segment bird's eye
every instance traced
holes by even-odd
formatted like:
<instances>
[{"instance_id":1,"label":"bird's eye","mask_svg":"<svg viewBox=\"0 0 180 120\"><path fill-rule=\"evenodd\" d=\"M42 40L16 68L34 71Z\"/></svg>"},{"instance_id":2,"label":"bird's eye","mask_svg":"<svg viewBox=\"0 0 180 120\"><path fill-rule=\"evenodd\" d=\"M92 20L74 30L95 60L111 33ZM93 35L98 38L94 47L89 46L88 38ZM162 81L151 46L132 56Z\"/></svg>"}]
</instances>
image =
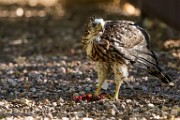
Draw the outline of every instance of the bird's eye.
<instances>
[{"instance_id":1,"label":"bird's eye","mask_svg":"<svg viewBox=\"0 0 180 120\"><path fill-rule=\"evenodd\" d=\"M92 23L92 27L96 27L97 25L97 23Z\"/></svg>"},{"instance_id":2,"label":"bird's eye","mask_svg":"<svg viewBox=\"0 0 180 120\"><path fill-rule=\"evenodd\" d=\"M93 16L89 17L89 19L90 21L94 21L95 17L96 16Z\"/></svg>"}]
</instances>

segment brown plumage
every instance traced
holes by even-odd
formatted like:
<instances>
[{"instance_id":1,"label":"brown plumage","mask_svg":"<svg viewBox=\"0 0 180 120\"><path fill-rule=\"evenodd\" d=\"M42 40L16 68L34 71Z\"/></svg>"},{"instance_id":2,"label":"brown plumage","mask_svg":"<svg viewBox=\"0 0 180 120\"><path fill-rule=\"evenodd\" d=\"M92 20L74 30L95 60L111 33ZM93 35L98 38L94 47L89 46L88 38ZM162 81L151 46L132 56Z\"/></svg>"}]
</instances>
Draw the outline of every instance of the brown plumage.
<instances>
[{"instance_id":1,"label":"brown plumage","mask_svg":"<svg viewBox=\"0 0 180 120\"><path fill-rule=\"evenodd\" d=\"M104 20L100 18L90 17L85 29L82 39L83 48L90 59L96 62L97 66L99 84L97 89L95 95L98 95L100 91L102 85L112 67L115 76L116 90L114 98L118 100L119 89L121 84L124 79L124 78L128 76L128 70L127 65L129 64L138 66L144 68L148 71L148 73L155 76L159 78L164 82L167 83L171 81L170 77L164 73L162 71L158 64L158 62L154 53L150 50L149 45L149 34L143 29L137 25L133 22L129 21L104 21Z\"/></svg>"}]
</instances>

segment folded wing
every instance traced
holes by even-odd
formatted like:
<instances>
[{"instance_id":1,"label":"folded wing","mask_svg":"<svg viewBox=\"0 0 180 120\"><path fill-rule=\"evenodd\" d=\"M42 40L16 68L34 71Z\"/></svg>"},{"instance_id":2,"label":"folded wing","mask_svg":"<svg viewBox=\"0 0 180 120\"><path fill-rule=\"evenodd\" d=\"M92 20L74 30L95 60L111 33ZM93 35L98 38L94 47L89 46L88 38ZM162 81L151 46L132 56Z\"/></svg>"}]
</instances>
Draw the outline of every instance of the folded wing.
<instances>
[{"instance_id":1,"label":"folded wing","mask_svg":"<svg viewBox=\"0 0 180 120\"><path fill-rule=\"evenodd\" d=\"M140 67L146 68L148 72L149 73L155 76L160 78L162 81L167 82L171 81L171 80L168 76L164 74L158 65L158 62L154 53L150 50L149 45L149 40L150 38L147 32L143 29L137 25L133 22L129 21L116 21L112 22L107 22L104 27L104 32L102 36L102 40L108 40L110 44L110 48L117 52L124 60L129 61L129 62L139 66Z\"/></svg>"}]
</instances>

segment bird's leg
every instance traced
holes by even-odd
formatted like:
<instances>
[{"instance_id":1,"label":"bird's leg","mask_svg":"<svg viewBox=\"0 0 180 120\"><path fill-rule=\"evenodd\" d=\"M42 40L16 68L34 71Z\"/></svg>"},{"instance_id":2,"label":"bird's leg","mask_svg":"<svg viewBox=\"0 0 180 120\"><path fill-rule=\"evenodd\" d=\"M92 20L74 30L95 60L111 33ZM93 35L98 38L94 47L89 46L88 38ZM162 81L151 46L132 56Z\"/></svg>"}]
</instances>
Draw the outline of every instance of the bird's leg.
<instances>
[{"instance_id":1,"label":"bird's leg","mask_svg":"<svg viewBox=\"0 0 180 120\"><path fill-rule=\"evenodd\" d=\"M128 72L127 67L128 66L124 65L118 63L114 63L113 69L114 73L114 77L116 85L116 90L114 95L114 99L118 99L119 93L120 88L121 84L126 77L128 76Z\"/></svg>"},{"instance_id":2,"label":"bird's leg","mask_svg":"<svg viewBox=\"0 0 180 120\"><path fill-rule=\"evenodd\" d=\"M108 75L109 69L110 69L110 65L107 63L101 62L97 62L96 64L98 75L98 86L95 93L95 96L98 96L100 92L102 84L103 84Z\"/></svg>"}]
</instances>

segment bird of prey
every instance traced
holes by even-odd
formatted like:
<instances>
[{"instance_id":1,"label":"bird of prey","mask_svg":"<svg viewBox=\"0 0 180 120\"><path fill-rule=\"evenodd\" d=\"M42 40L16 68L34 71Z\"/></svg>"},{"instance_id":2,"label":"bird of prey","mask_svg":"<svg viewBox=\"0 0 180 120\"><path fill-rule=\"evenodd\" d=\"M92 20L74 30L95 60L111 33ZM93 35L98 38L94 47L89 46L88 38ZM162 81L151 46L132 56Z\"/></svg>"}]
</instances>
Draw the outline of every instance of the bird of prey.
<instances>
[{"instance_id":1,"label":"bird of prey","mask_svg":"<svg viewBox=\"0 0 180 120\"><path fill-rule=\"evenodd\" d=\"M150 48L149 45L149 40L150 38L148 33L142 28L135 23L131 21L122 20L112 21L106 21L101 18L94 17L90 17L88 20L87 24L85 25L85 29L81 41L85 52L90 59L96 62L97 69L98 75L98 85L95 94L97 97L100 93L101 87L111 70L113 70L116 87L116 90L114 95L114 99L118 99L120 86L123 81L128 75L128 65L136 65L138 66L146 69L148 73L157 77L163 81L164 83L168 83L172 81L172 79L166 74L165 74L159 66L158 62L154 53Z\"/></svg>"}]
</instances>

